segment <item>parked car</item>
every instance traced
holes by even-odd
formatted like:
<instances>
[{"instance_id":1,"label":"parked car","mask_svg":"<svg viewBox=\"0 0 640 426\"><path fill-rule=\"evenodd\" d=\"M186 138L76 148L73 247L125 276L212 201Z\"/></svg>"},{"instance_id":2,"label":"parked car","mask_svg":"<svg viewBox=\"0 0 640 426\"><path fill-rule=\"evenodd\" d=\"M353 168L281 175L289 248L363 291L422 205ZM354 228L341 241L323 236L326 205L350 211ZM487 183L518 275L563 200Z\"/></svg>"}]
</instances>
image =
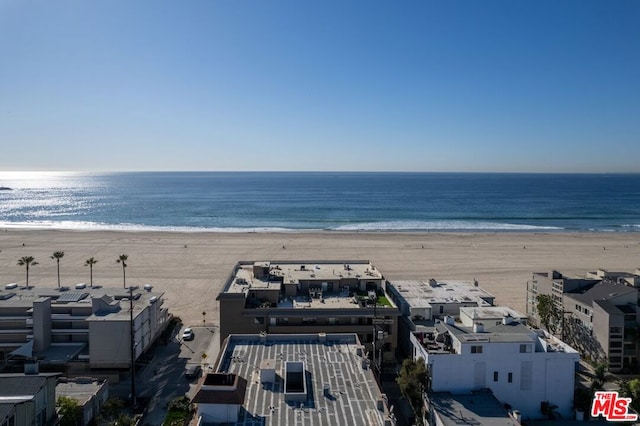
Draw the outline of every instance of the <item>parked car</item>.
<instances>
[{"instance_id":1,"label":"parked car","mask_svg":"<svg viewBox=\"0 0 640 426\"><path fill-rule=\"evenodd\" d=\"M201 373L201 367L198 363L193 365L188 365L185 371L185 376L186 378L191 379L199 377Z\"/></svg>"},{"instance_id":2,"label":"parked car","mask_svg":"<svg viewBox=\"0 0 640 426\"><path fill-rule=\"evenodd\" d=\"M185 328L182 335L182 339L186 341L189 341L194 339L194 334L192 329L190 328Z\"/></svg>"}]
</instances>

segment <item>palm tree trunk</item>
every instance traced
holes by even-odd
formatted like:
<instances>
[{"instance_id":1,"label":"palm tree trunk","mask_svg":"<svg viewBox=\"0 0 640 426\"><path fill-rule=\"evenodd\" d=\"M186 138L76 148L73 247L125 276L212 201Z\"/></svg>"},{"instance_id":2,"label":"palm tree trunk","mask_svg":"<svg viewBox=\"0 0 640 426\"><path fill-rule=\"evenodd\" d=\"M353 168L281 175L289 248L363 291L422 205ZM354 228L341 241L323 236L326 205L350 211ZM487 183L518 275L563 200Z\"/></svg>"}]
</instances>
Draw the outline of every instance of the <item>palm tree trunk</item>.
<instances>
[{"instance_id":1,"label":"palm tree trunk","mask_svg":"<svg viewBox=\"0 0 640 426\"><path fill-rule=\"evenodd\" d=\"M27 291L29 288L29 268L27 264L26 269L26 281Z\"/></svg>"},{"instance_id":2,"label":"palm tree trunk","mask_svg":"<svg viewBox=\"0 0 640 426\"><path fill-rule=\"evenodd\" d=\"M91 289L93 287L92 282L92 264L90 264L90 285Z\"/></svg>"},{"instance_id":3,"label":"palm tree trunk","mask_svg":"<svg viewBox=\"0 0 640 426\"><path fill-rule=\"evenodd\" d=\"M123 288L127 289L126 288L126 276L125 267L123 267Z\"/></svg>"},{"instance_id":4,"label":"palm tree trunk","mask_svg":"<svg viewBox=\"0 0 640 426\"><path fill-rule=\"evenodd\" d=\"M57 272L58 284L58 288L60 288L60 280L59 263L59 258L57 261Z\"/></svg>"}]
</instances>

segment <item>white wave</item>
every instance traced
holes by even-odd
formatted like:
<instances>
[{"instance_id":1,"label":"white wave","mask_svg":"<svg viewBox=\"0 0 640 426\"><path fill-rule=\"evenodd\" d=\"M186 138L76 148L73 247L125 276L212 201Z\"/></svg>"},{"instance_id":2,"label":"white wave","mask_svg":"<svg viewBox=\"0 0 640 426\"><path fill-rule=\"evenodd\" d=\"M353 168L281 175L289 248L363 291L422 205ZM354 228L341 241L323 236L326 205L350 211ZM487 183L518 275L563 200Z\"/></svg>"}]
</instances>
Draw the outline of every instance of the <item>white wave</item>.
<instances>
[{"instance_id":1,"label":"white wave","mask_svg":"<svg viewBox=\"0 0 640 426\"><path fill-rule=\"evenodd\" d=\"M469 230L486 231L516 231L520 230L524 231L539 230L561 230L565 228L553 226L545 226L476 221L464 221L453 220L449 221L400 221L378 222L359 223L339 226L331 229L338 231L400 231L455 230L465 231Z\"/></svg>"},{"instance_id":2,"label":"white wave","mask_svg":"<svg viewBox=\"0 0 640 426\"><path fill-rule=\"evenodd\" d=\"M159 226L132 224L128 223L116 224L112 224L81 221L44 221L22 222L4 222L0 221L0 228L11 229L45 229L66 230L89 231L108 231L153 232L181 232L185 233L194 232L213 232L236 233L258 233L281 232L303 232L318 231L321 229L308 229L300 230L287 228L273 227L206 227L170 226Z\"/></svg>"}]
</instances>

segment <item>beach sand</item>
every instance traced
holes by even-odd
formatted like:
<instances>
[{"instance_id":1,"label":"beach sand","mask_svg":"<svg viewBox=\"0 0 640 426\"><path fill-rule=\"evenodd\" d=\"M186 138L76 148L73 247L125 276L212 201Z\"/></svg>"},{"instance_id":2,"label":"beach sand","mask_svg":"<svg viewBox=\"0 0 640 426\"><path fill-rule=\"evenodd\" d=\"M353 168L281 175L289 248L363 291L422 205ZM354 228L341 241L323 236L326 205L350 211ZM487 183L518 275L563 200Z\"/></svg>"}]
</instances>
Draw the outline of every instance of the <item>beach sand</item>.
<instances>
[{"instance_id":1,"label":"beach sand","mask_svg":"<svg viewBox=\"0 0 640 426\"><path fill-rule=\"evenodd\" d=\"M166 305L172 313L179 316L189 325L201 324L205 311L207 323L218 321L217 295L238 260L353 260L368 259L390 280L415 279L445 279L478 280L481 287L493 294L498 304L510 306L525 313L526 285L532 273L554 269L566 274L581 274L601 268L613 271L633 271L640 266L640 234L636 233L409 233L192 233L69 231L0 229L0 284L25 282L25 268L16 265L21 256L32 256L40 263L30 269L30 285L55 288L57 284L56 262L49 258L54 251L65 251L60 263L61 284L71 287L80 282L89 283L89 267L84 266L86 258L93 257L99 261L93 268L94 284L106 287L123 287L122 267L115 262L120 254L128 253L127 285L154 284L154 290L165 292Z\"/></svg>"}]
</instances>

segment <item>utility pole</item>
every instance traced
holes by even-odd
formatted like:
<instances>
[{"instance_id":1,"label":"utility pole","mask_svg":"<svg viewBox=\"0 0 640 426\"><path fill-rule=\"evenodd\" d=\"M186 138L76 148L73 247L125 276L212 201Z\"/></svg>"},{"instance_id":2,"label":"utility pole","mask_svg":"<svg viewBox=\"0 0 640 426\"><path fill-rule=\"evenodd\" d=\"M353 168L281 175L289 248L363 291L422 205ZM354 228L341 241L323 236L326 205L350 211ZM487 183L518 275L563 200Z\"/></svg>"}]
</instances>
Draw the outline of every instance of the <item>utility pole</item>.
<instances>
[{"instance_id":1,"label":"utility pole","mask_svg":"<svg viewBox=\"0 0 640 426\"><path fill-rule=\"evenodd\" d=\"M131 396L132 406L135 408L137 404L136 396L135 383L135 334L133 314L133 292L134 288L132 285L129 289L130 313L130 336L131 358Z\"/></svg>"},{"instance_id":2,"label":"utility pole","mask_svg":"<svg viewBox=\"0 0 640 426\"><path fill-rule=\"evenodd\" d=\"M376 331L377 323L377 290L375 296L373 297L374 309L374 317L372 321L373 332L372 341L373 345L372 350L372 356L374 371L375 376L375 369L377 369L376 358L376 349L377 351L376 345L377 329ZM378 379L379 377L379 370L378 372Z\"/></svg>"}]
</instances>

